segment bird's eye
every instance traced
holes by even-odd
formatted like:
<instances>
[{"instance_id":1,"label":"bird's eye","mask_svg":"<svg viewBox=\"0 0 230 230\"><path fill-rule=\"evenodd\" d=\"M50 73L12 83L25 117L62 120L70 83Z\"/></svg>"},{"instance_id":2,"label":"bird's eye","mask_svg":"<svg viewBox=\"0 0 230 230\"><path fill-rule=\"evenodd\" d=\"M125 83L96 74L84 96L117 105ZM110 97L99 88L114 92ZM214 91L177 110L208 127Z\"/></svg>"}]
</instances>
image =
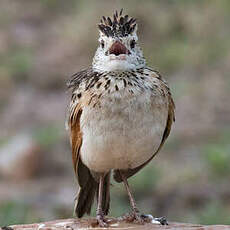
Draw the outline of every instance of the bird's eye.
<instances>
[{"instance_id":1,"label":"bird's eye","mask_svg":"<svg viewBox=\"0 0 230 230\"><path fill-rule=\"evenodd\" d=\"M103 39L101 42L101 46L103 49L105 45Z\"/></svg>"},{"instance_id":2,"label":"bird's eye","mask_svg":"<svg viewBox=\"0 0 230 230\"><path fill-rule=\"evenodd\" d=\"M133 50L134 46L135 48L136 42L135 40L131 40L130 45L130 46Z\"/></svg>"}]
</instances>

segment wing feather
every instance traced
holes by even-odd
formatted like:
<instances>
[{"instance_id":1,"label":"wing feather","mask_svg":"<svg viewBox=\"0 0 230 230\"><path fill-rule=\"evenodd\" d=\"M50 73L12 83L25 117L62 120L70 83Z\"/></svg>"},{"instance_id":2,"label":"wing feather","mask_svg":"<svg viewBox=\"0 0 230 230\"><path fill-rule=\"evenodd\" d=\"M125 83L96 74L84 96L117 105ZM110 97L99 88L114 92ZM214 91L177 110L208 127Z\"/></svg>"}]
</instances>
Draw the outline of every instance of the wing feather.
<instances>
[{"instance_id":1,"label":"wing feather","mask_svg":"<svg viewBox=\"0 0 230 230\"><path fill-rule=\"evenodd\" d=\"M74 170L78 181L80 186L83 188L87 180L88 179L81 175L88 175L88 169L82 162L80 158L80 153L82 142L82 137L81 126L80 122L83 109L83 107L81 101L77 96L80 92L80 86L86 79L88 80L91 72L91 68L89 68L81 71L71 76L70 80L67 83L68 88L73 90L72 91L72 97L69 109L68 124L68 125L70 132L70 140L72 148L72 158Z\"/></svg>"},{"instance_id":2,"label":"wing feather","mask_svg":"<svg viewBox=\"0 0 230 230\"><path fill-rule=\"evenodd\" d=\"M88 68L77 73L71 76L70 80L67 83L68 88L72 90L72 97L69 109L68 125L70 132L70 140L72 148L72 158L74 170L80 187L84 188L87 184L92 179L91 176L90 171L87 166L83 164L81 160L80 155L82 143L81 118L82 113L84 109L84 105L86 104L89 99L89 96L87 91L86 86L90 84L92 80L95 80L95 75L98 80L98 73L92 70L92 68Z\"/></svg>"},{"instance_id":3,"label":"wing feather","mask_svg":"<svg viewBox=\"0 0 230 230\"><path fill-rule=\"evenodd\" d=\"M79 104L78 104L74 106L74 108L71 107L70 115L69 119L70 137L71 144L72 148L72 158L75 172L76 172L77 166L79 160L81 144L82 144L82 134L80 128L80 118L82 113L82 109L81 109Z\"/></svg>"}]
</instances>

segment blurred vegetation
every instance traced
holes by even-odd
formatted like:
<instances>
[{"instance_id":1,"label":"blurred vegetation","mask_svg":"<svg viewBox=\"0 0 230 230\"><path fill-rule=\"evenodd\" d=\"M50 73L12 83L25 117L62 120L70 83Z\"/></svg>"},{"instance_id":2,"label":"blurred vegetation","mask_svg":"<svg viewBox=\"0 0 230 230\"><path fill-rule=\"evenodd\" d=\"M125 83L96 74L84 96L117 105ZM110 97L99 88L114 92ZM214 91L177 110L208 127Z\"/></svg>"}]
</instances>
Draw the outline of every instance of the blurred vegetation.
<instances>
[{"instance_id":1,"label":"blurred vegetation","mask_svg":"<svg viewBox=\"0 0 230 230\"><path fill-rule=\"evenodd\" d=\"M36 129L34 134L34 138L37 140L40 145L46 147L50 147L50 146L55 144L60 138L61 134L60 127L52 126L53 125L49 125L45 127L41 127Z\"/></svg>"},{"instance_id":2,"label":"blurred vegetation","mask_svg":"<svg viewBox=\"0 0 230 230\"><path fill-rule=\"evenodd\" d=\"M224 223L226 224L230 224L230 218L228 214L229 213L229 209L224 207L226 206L224 204L217 201L213 201L205 206L203 211L200 214L200 221L198 221L202 224L220 224Z\"/></svg>"},{"instance_id":3,"label":"blurred vegetation","mask_svg":"<svg viewBox=\"0 0 230 230\"><path fill-rule=\"evenodd\" d=\"M3 202L1 205L1 207L0 212L1 210L0 220L1 226L6 226L10 224L16 224L20 223L22 224L26 222L38 222L42 220L37 217L36 216L36 211L34 211L34 209L23 203L9 201L7 202Z\"/></svg>"},{"instance_id":4,"label":"blurred vegetation","mask_svg":"<svg viewBox=\"0 0 230 230\"><path fill-rule=\"evenodd\" d=\"M169 83L176 105L176 122L165 146L152 162L129 181L141 210L151 213L156 216L167 216L169 220L208 224L230 224L229 214L230 208L230 190L229 186L230 172L230 115L229 98L230 82L229 78L230 66L230 26L230 0L210 0L199 1L191 0L147 0L140 4L138 0L114 1L71 0L67 2L61 0L17 1L1 1L0 14L0 131L0 164L5 164L1 157L6 146L12 142L13 138L25 134L30 136L39 149L41 155L37 163L42 170L25 181L17 180L0 172L0 226L18 223L28 223L72 216L73 201L77 190L72 169L68 133L64 128L68 99L65 83L69 75L90 65L97 45L98 30L96 26L102 15L109 16L114 10L124 8L125 12L138 19L139 42L144 52L148 65L159 70ZM111 215L118 216L129 210L128 199L122 184L113 183L112 192ZM28 161L28 167L34 165Z\"/></svg>"},{"instance_id":5,"label":"blurred vegetation","mask_svg":"<svg viewBox=\"0 0 230 230\"><path fill-rule=\"evenodd\" d=\"M230 175L230 152L229 154L230 146L230 141L229 143L230 134L228 133L222 134L224 135L220 137L216 143L209 143L205 146L203 150L205 158L205 160L212 176L218 180L224 179Z\"/></svg>"}]
</instances>

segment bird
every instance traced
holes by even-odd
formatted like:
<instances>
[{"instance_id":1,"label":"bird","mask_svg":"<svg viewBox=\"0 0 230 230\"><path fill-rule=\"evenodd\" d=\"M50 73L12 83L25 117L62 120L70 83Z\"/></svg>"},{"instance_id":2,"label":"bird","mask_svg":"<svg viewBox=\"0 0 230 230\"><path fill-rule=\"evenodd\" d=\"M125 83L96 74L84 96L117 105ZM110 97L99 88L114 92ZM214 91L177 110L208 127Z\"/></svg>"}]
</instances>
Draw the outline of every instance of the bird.
<instances>
[{"instance_id":1,"label":"bird","mask_svg":"<svg viewBox=\"0 0 230 230\"><path fill-rule=\"evenodd\" d=\"M107 217L110 207L110 194L111 176L118 183L123 183L128 195L131 207L130 213L123 216L125 220L143 224L148 220L148 216L140 213L127 180L147 165L161 149L170 133L172 124L175 120L175 105L169 87L166 82L158 71L147 66L143 53L138 43L137 28L137 22L135 18L123 14L123 10L115 11L112 17L103 16L98 25L99 33L99 44L92 62L92 65L72 75L67 82L67 86L71 92L71 97L68 112L67 124L72 148L72 159L74 169L79 186L79 190L76 198L74 211L77 217L81 218L84 214L90 214L95 197L97 201L96 218L98 225L104 227L108 226ZM161 220L162 224L166 222Z\"/></svg>"}]
</instances>

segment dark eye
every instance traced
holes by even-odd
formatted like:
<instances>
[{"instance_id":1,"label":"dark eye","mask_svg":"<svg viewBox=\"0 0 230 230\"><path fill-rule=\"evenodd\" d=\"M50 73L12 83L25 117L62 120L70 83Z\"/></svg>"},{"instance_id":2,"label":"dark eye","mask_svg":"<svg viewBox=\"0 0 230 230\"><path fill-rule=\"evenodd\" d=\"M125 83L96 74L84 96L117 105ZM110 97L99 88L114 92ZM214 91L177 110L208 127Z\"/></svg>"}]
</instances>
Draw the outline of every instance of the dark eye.
<instances>
[{"instance_id":1,"label":"dark eye","mask_svg":"<svg viewBox=\"0 0 230 230\"><path fill-rule=\"evenodd\" d=\"M136 43L135 39L134 41L133 39L130 43L130 47L133 49L135 47Z\"/></svg>"},{"instance_id":2,"label":"dark eye","mask_svg":"<svg viewBox=\"0 0 230 230\"><path fill-rule=\"evenodd\" d=\"M101 46L103 49L105 45L103 39L101 42Z\"/></svg>"}]
</instances>

